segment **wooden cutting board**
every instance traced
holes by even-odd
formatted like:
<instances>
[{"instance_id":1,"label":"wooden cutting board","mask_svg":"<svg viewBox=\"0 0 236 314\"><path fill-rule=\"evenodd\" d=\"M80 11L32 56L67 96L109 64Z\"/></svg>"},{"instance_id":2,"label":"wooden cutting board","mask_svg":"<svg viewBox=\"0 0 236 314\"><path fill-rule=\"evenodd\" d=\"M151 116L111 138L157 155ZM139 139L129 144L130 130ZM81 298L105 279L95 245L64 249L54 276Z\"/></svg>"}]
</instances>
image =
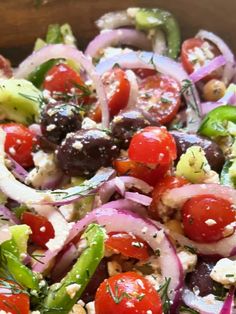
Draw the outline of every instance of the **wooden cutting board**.
<instances>
[{"instance_id":1,"label":"wooden cutting board","mask_svg":"<svg viewBox=\"0 0 236 314\"><path fill-rule=\"evenodd\" d=\"M108 11L124 9L130 6L155 7L159 7L169 10L174 13L179 21L182 31L183 37L193 36L200 28L203 28L215 32L224 38L236 52L236 40L235 36L236 26L236 20L235 16L236 8L236 0L152 0L127 0L123 1L107 0L25 0L0 0L0 53L4 54L9 58L17 63L19 61L31 51L34 42L37 37L44 36L48 23L70 23L77 38L80 48L84 47L89 40L96 34L96 28L93 23L99 16Z\"/></svg>"}]
</instances>

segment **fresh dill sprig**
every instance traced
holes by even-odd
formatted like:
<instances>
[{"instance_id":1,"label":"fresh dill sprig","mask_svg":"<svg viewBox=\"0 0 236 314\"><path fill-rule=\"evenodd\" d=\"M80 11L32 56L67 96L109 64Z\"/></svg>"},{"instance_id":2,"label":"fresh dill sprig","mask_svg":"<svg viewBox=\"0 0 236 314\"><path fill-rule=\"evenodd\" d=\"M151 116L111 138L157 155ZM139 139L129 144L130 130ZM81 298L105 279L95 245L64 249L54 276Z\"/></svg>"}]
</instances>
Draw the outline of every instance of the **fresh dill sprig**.
<instances>
[{"instance_id":1,"label":"fresh dill sprig","mask_svg":"<svg viewBox=\"0 0 236 314\"><path fill-rule=\"evenodd\" d=\"M170 310L171 302L171 301L168 294L169 287L171 280L171 278L165 278L165 281L163 285L158 289L158 294L159 292L162 301L163 309L164 314L168 314Z\"/></svg>"}]
</instances>

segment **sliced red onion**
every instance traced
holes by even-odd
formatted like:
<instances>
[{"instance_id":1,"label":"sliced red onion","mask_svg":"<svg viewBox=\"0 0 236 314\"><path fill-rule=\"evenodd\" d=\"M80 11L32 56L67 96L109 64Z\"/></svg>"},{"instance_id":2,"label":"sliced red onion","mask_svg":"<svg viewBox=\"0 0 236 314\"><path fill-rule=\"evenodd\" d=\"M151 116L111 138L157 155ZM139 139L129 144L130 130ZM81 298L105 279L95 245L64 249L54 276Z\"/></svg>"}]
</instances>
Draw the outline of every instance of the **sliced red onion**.
<instances>
[{"instance_id":1,"label":"sliced red onion","mask_svg":"<svg viewBox=\"0 0 236 314\"><path fill-rule=\"evenodd\" d=\"M57 173L53 175L45 177L45 179L42 185L41 184L41 189L44 190L53 190L59 187L62 183L62 182L66 181L67 177L58 169Z\"/></svg>"},{"instance_id":2,"label":"sliced red onion","mask_svg":"<svg viewBox=\"0 0 236 314\"><path fill-rule=\"evenodd\" d=\"M133 29L126 29L122 28L122 29L111 30L107 30L102 32L98 35L90 42L85 51L85 55L89 55L93 58L101 54L104 49L111 46L118 46L125 45L137 47L141 50L152 50L151 42L143 32Z\"/></svg>"},{"instance_id":3,"label":"sliced red onion","mask_svg":"<svg viewBox=\"0 0 236 314\"><path fill-rule=\"evenodd\" d=\"M42 136L42 133L40 124L39 124L33 123L35 124L32 124L28 127L31 132L35 135L38 136Z\"/></svg>"},{"instance_id":4,"label":"sliced red onion","mask_svg":"<svg viewBox=\"0 0 236 314\"><path fill-rule=\"evenodd\" d=\"M165 35L162 30L156 28L155 33L153 40L153 49L154 53L158 54L159 55L165 55L167 50L166 40Z\"/></svg>"},{"instance_id":5,"label":"sliced red onion","mask_svg":"<svg viewBox=\"0 0 236 314\"><path fill-rule=\"evenodd\" d=\"M163 195L162 200L163 204L169 207L174 208L181 208L181 207L188 199L193 197L195 196L209 194L215 195L224 199L227 200L233 204L236 204L236 190L227 186L225 186L218 184L193 184L189 185L186 185L182 187L178 188L175 188L168 191Z\"/></svg>"},{"instance_id":6,"label":"sliced red onion","mask_svg":"<svg viewBox=\"0 0 236 314\"><path fill-rule=\"evenodd\" d=\"M219 37L213 33L204 30L200 30L196 36L196 37L207 40L215 44L220 51L224 57L226 61L226 64L224 68L223 77L223 81L227 84L231 81L234 75L234 55L231 50L225 42Z\"/></svg>"},{"instance_id":7,"label":"sliced red onion","mask_svg":"<svg viewBox=\"0 0 236 314\"><path fill-rule=\"evenodd\" d=\"M11 171L16 178L22 182L25 182L26 177L27 179L28 173L20 164L19 164L9 155L7 155L8 160L10 160L11 167L10 165L10 167Z\"/></svg>"},{"instance_id":8,"label":"sliced red onion","mask_svg":"<svg viewBox=\"0 0 236 314\"><path fill-rule=\"evenodd\" d=\"M152 200L152 198L145 195L141 194L137 192L125 192L125 199L130 200L137 203L142 205L145 206L149 206L151 204Z\"/></svg>"},{"instance_id":9,"label":"sliced red onion","mask_svg":"<svg viewBox=\"0 0 236 314\"><path fill-rule=\"evenodd\" d=\"M220 312L220 314L235 314L235 312L233 308L234 306L234 299L235 287L231 287L231 289L230 289L228 294L225 300L222 308Z\"/></svg>"},{"instance_id":10,"label":"sliced red onion","mask_svg":"<svg viewBox=\"0 0 236 314\"><path fill-rule=\"evenodd\" d=\"M134 73L132 70L126 70L126 75L128 80L130 84L130 91L128 103L126 107L126 109L131 108L133 108L136 104L138 96L139 89L136 75Z\"/></svg>"},{"instance_id":11,"label":"sliced red onion","mask_svg":"<svg viewBox=\"0 0 236 314\"><path fill-rule=\"evenodd\" d=\"M83 53L72 46L60 44L53 45L48 45L37 51L32 54L21 63L15 73L15 78L26 78L38 66L47 61L51 59L55 59L62 58L74 61L77 64L82 67L82 69L86 71L90 78L93 82L97 92L98 101L101 106L102 116L102 121L103 127L108 127L109 123L109 112L107 103L107 99L103 84L93 65L91 61L83 55Z\"/></svg>"},{"instance_id":12,"label":"sliced red onion","mask_svg":"<svg viewBox=\"0 0 236 314\"><path fill-rule=\"evenodd\" d=\"M187 289L185 289L182 296L183 300L186 305L192 309L196 310L201 314L222 314L221 310L223 306L223 302L215 299L213 295L211 295L204 297L197 296L196 294L191 291Z\"/></svg>"},{"instance_id":13,"label":"sliced red onion","mask_svg":"<svg viewBox=\"0 0 236 314\"><path fill-rule=\"evenodd\" d=\"M126 26L133 25L134 23L133 19L127 14L127 11L123 10L125 11L121 11L111 12L107 13L100 17L96 22L97 27L102 30L105 29L114 29Z\"/></svg>"},{"instance_id":14,"label":"sliced red onion","mask_svg":"<svg viewBox=\"0 0 236 314\"><path fill-rule=\"evenodd\" d=\"M10 240L12 237L12 235L8 227L4 226L0 228L0 244L4 243L6 241Z\"/></svg>"},{"instance_id":15,"label":"sliced red onion","mask_svg":"<svg viewBox=\"0 0 236 314\"><path fill-rule=\"evenodd\" d=\"M136 69L138 68L153 69L163 74L171 76L183 86L187 81L191 83L191 80L188 75L183 68L181 64L165 56L161 56L154 53L148 52L129 52L131 53L120 54L113 57L100 62L96 67L97 72L101 75L112 68L115 64L119 64L120 67L127 69ZM187 111L187 124L189 132L196 132L201 122L200 113L200 102L198 94L196 88L194 84L192 84L191 93L186 91L184 94L187 104L190 104Z\"/></svg>"},{"instance_id":16,"label":"sliced red onion","mask_svg":"<svg viewBox=\"0 0 236 314\"><path fill-rule=\"evenodd\" d=\"M55 250L58 246L62 246L68 234L69 230L69 226L66 221L63 217L54 207L42 205L42 202L47 198L51 198L49 194L48 195L44 192L39 192L31 188L16 180L9 170L5 167L4 154L5 132L0 128L0 190L11 199L16 201L21 204L21 203L26 204L27 207L32 208L39 214L47 218L52 224L54 228L55 234L55 238L49 240L47 244L48 248ZM33 205L36 203L41 204L41 205Z\"/></svg>"},{"instance_id":17,"label":"sliced red onion","mask_svg":"<svg viewBox=\"0 0 236 314\"><path fill-rule=\"evenodd\" d=\"M20 221L15 215L12 211L5 206L4 205L0 205L0 219L5 219L9 221L10 223L15 224L20 224Z\"/></svg>"},{"instance_id":18,"label":"sliced red onion","mask_svg":"<svg viewBox=\"0 0 236 314\"><path fill-rule=\"evenodd\" d=\"M222 66L224 66L226 63L225 57L221 55L216 57L208 63L195 71L191 74L190 75L191 80L195 83L206 77L208 75Z\"/></svg>"}]
</instances>

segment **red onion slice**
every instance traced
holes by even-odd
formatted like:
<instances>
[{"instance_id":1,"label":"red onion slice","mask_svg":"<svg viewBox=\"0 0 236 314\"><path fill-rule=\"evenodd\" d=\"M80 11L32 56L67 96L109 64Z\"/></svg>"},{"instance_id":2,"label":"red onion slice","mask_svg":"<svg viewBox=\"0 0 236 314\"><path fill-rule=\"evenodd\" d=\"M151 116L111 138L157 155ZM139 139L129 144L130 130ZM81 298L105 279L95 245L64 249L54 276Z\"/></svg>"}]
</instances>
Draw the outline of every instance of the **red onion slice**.
<instances>
[{"instance_id":1,"label":"red onion slice","mask_svg":"<svg viewBox=\"0 0 236 314\"><path fill-rule=\"evenodd\" d=\"M16 178L22 182L25 182L26 177L27 179L28 173L20 164L19 164L9 155L7 155L7 157L10 161L11 166L10 167L11 171Z\"/></svg>"},{"instance_id":2,"label":"red onion slice","mask_svg":"<svg viewBox=\"0 0 236 314\"><path fill-rule=\"evenodd\" d=\"M158 54L159 55L165 55L167 50L166 40L165 35L160 29L156 29L155 32L155 34L153 40L153 49L154 53Z\"/></svg>"},{"instance_id":3,"label":"red onion slice","mask_svg":"<svg viewBox=\"0 0 236 314\"><path fill-rule=\"evenodd\" d=\"M141 194L137 192L125 192L125 196L124 194L125 199L133 201L144 206L149 206L151 204L152 200L152 198L145 195Z\"/></svg>"},{"instance_id":4,"label":"red onion slice","mask_svg":"<svg viewBox=\"0 0 236 314\"><path fill-rule=\"evenodd\" d=\"M89 55L93 58L101 54L103 49L112 46L119 46L124 45L133 46L141 49L142 50L152 50L151 42L143 32L133 29L126 29L122 29L110 30L103 31L92 40L87 47L85 51L85 55Z\"/></svg>"},{"instance_id":5,"label":"red onion slice","mask_svg":"<svg viewBox=\"0 0 236 314\"><path fill-rule=\"evenodd\" d=\"M9 221L10 223L15 224L20 224L20 221L15 215L12 211L5 206L4 205L0 205L0 215L1 219L5 219Z\"/></svg>"},{"instance_id":6,"label":"red onion slice","mask_svg":"<svg viewBox=\"0 0 236 314\"><path fill-rule=\"evenodd\" d=\"M196 310L201 314L220 314L222 309L223 303L222 301L214 300L214 296L210 297L209 296L205 297L202 297L198 296L191 291L187 289L185 289L182 297L185 304L192 309ZM207 297L209 298L208 300Z\"/></svg>"},{"instance_id":7,"label":"red onion slice","mask_svg":"<svg viewBox=\"0 0 236 314\"><path fill-rule=\"evenodd\" d=\"M168 191L163 195L162 200L163 204L169 207L174 208L181 208L181 207L188 199L199 195L212 194L227 200L233 204L236 204L236 190L232 188L218 184L190 184L192 185L187 185L179 188L175 188Z\"/></svg>"},{"instance_id":8,"label":"red onion slice","mask_svg":"<svg viewBox=\"0 0 236 314\"><path fill-rule=\"evenodd\" d=\"M208 63L195 71L191 74L190 75L191 80L195 83L199 81L208 75L222 66L224 66L226 63L225 57L221 55L216 57Z\"/></svg>"},{"instance_id":9,"label":"red onion slice","mask_svg":"<svg viewBox=\"0 0 236 314\"><path fill-rule=\"evenodd\" d=\"M225 300L222 308L220 312L220 314L232 314L236 312L233 310L234 304L234 299L235 287L231 287L231 289L230 289L228 294Z\"/></svg>"},{"instance_id":10,"label":"red onion slice","mask_svg":"<svg viewBox=\"0 0 236 314\"><path fill-rule=\"evenodd\" d=\"M126 109L133 108L136 104L139 92L139 89L136 75L134 73L132 70L126 70L126 75L128 80L130 84L130 91L128 103L126 107Z\"/></svg>"},{"instance_id":11,"label":"red onion slice","mask_svg":"<svg viewBox=\"0 0 236 314\"><path fill-rule=\"evenodd\" d=\"M115 64L119 64L120 67L127 69L139 69L137 68L153 69L163 74L170 76L180 83L182 87L187 81L191 83L191 80L188 75L183 68L181 64L165 56L161 56L154 53L148 52L142 51L144 52L133 52L122 54L117 55L113 57L100 62L96 67L97 72L101 75L112 68ZM187 104L191 104L188 109L187 122L189 132L196 132L201 122L200 115L200 102L198 94L196 88L194 84L192 84L192 93L186 92L184 94Z\"/></svg>"},{"instance_id":12,"label":"red onion slice","mask_svg":"<svg viewBox=\"0 0 236 314\"><path fill-rule=\"evenodd\" d=\"M0 244L4 243L6 241L10 240L12 237L11 233L8 227L4 226L0 228Z\"/></svg>"},{"instance_id":13,"label":"red onion slice","mask_svg":"<svg viewBox=\"0 0 236 314\"><path fill-rule=\"evenodd\" d=\"M82 67L82 69L86 71L93 82L97 92L98 101L101 106L102 116L102 123L104 128L108 127L109 123L109 112L107 103L107 99L103 84L92 63L89 59L84 56L82 52L71 46L60 44L53 45L48 45L37 51L32 54L23 61L19 66L15 73L15 78L25 78L38 66L47 61L51 59L55 59L62 58L74 61L74 62Z\"/></svg>"},{"instance_id":14,"label":"red onion slice","mask_svg":"<svg viewBox=\"0 0 236 314\"><path fill-rule=\"evenodd\" d=\"M97 27L102 30L105 29L114 29L126 26L133 25L134 23L133 19L127 14L127 11L123 10L125 11L121 11L111 12L107 13L100 17L96 22Z\"/></svg>"},{"instance_id":15,"label":"red onion slice","mask_svg":"<svg viewBox=\"0 0 236 314\"><path fill-rule=\"evenodd\" d=\"M219 37L213 33L204 30L200 30L196 36L196 37L207 40L215 44L220 51L224 57L226 61L226 64L224 68L223 77L223 81L227 84L231 81L234 75L234 55L231 50L225 42Z\"/></svg>"}]
</instances>

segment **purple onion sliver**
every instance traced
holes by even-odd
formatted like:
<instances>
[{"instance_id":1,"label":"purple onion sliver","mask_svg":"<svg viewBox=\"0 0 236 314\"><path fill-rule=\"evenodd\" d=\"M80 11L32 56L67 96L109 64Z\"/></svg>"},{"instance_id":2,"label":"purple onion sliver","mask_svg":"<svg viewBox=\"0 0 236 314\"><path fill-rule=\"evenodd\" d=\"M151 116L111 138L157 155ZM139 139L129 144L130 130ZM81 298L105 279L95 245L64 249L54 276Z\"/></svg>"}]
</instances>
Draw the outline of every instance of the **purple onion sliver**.
<instances>
[{"instance_id":1,"label":"purple onion sliver","mask_svg":"<svg viewBox=\"0 0 236 314\"><path fill-rule=\"evenodd\" d=\"M231 314L233 313L234 299L235 287L231 287L227 296L225 300L222 308L220 312L220 314Z\"/></svg>"},{"instance_id":2,"label":"purple onion sliver","mask_svg":"<svg viewBox=\"0 0 236 314\"><path fill-rule=\"evenodd\" d=\"M28 176L28 172L18 163L8 154L7 157L10 161L11 163L11 170L13 174L16 178L22 182L25 182L26 177Z\"/></svg>"},{"instance_id":3,"label":"purple onion sliver","mask_svg":"<svg viewBox=\"0 0 236 314\"><path fill-rule=\"evenodd\" d=\"M15 216L16 215L9 210L11 209L9 209L3 205L0 205L0 214L1 218L5 219L14 224L20 224L20 220Z\"/></svg>"},{"instance_id":4,"label":"purple onion sliver","mask_svg":"<svg viewBox=\"0 0 236 314\"><path fill-rule=\"evenodd\" d=\"M125 199L133 201L137 203L145 206L149 206L151 204L152 200L152 198L145 195L141 194L137 192L125 192Z\"/></svg>"},{"instance_id":5,"label":"purple onion sliver","mask_svg":"<svg viewBox=\"0 0 236 314\"><path fill-rule=\"evenodd\" d=\"M223 66L227 63L226 62L225 58L221 55L216 57L208 63L195 71L189 76L191 80L195 83L199 81L205 77L222 66Z\"/></svg>"}]
</instances>

